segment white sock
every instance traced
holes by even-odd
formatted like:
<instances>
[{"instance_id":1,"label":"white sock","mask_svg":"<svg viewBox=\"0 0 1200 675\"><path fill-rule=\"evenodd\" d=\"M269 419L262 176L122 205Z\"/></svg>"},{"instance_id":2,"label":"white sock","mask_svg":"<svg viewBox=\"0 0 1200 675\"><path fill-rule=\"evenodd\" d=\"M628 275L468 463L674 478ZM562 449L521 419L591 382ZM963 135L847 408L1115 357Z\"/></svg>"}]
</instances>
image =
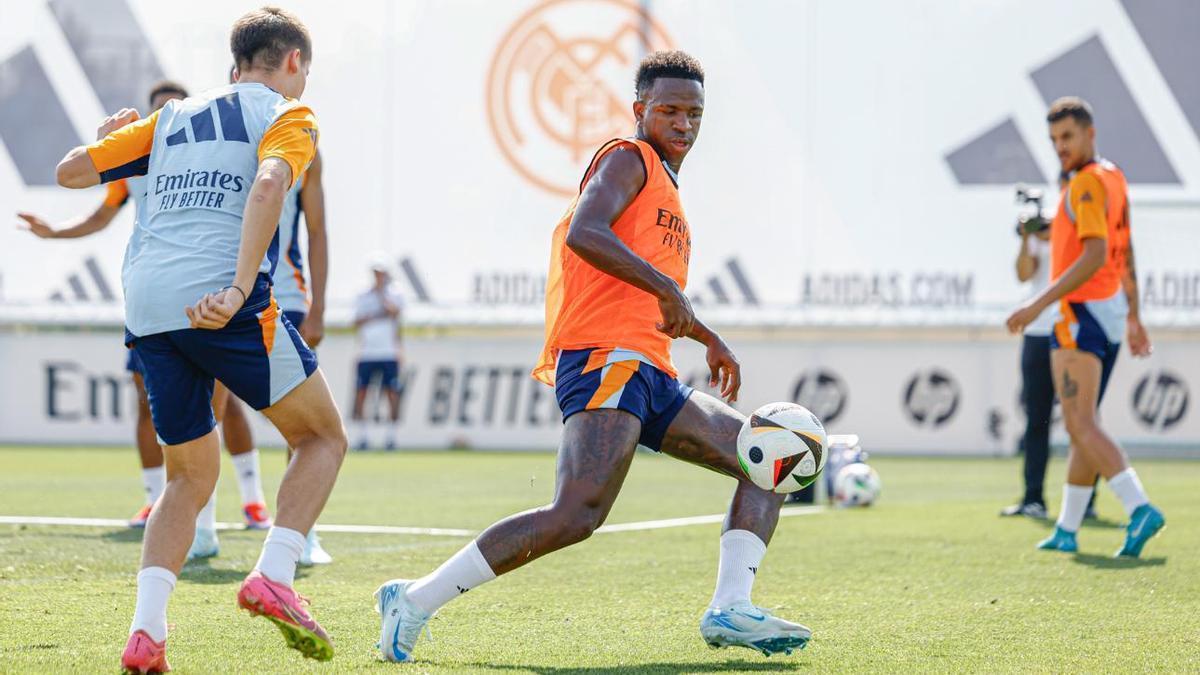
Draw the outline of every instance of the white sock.
<instances>
[{"instance_id":1,"label":"white sock","mask_svg":"<svg viewBox=\"0 0 1200 675\"><path fill-rule=\"evenodd\" d=\"M259 454L256 448L248 452L230 457L237 475L239 488L243 505L254 503L265 503L265 497L263 491L260 470Z\"/></svg>"},{"instance_id":2,"label":"white sock","mask_svg":"<svg viewBox=\"0 0 1200 675\"><path fill-rule=\"evenodd\" d=\"M396 439L394 428L392 425L387 425L385 432L385 445L390 446L395 446L395 437Z\"/></svg>"},{"instance_id":3,"label":"white sock","mask_svg":"<svg viewBox=\"0 0 1200 675\"><path fill-rule=\"evenodd\" d=\"M156 642L160 643L166 639L168 630L166 613L168 601L176 583L176 576L168 570L161 567L146 567L137 574L137 597L134 617L130 627L130 634L138 630L143 630Z\"/></svg>"},{"instance_id":4,"label":"white sock","mask_svg":"<svg viewBox=\"0 0 1200 675\"><path fill-rule=\"evenodd\" d=\"M305 548L306 538L304 534L288 528L272 526L264 542L263 548L255 568L272 581L291 587L294 581L296 566Z\"/></svg>"},{"instance_id":5,"label":"white sock","mask_svg":"<svg viewBox=\"0 0 1200 675\"><path fill-rule=\"evenodd\" d=\"M1133 467L1128 467L1108 480L1108 485L1120 500L1128 515L1132 515L1133 511L1141 505L1149 503L1148 497Z\"/></svg>"},{"instance_id":6,"label":"white sock","mask_svg":"<svg viewBox=\"0 0 1200 675\"><path fill-rule=\"evenodd\" d=\"M365 422L361 420L355 420L351 422L352 434L354 438L355 447L367 447L368 443L367 426Z\"/></svg>"},{"instance_id":7,"label":"white sock","mask_svg":"<svg viewBox=\"0 0 1200 675\"><path fill-rule=\"evenodd\" d=\"M749 603L751 591L757 572L767 548L765 543L754 533L737 529L724 532L720 539L720 553L717 583L710 606L716 608L724 608L740 603Z\"/></svg>"},{"instance_id":8,"label":"white sock","mask_svg":"<svg viewBox=\"0 0 1200 675\"><path fill-rule=\"evenodd\" d=\"M1056 525L1062 529L1074 533L1080 529L1087 507L1092 495L1093 489L1092 485L1082 486L1067 484L1064 487L1061 510Z\"/></svg>"},{"instance_id":9,"label":"white sock","mask_svg":"<svg viewBox=\"0 0 1200 675\"><path fill-rule=\"evenodd\" d=\"M147 503L153 505L162 494L165 488L166 476L165 465L160 467L146 468L142 468L142 476Z\"/></svg>"},{"instance_id":10,"label":"white sock","mask_svg":"<svg viewBox=\"0 0 1200 675\"><path fill-rule=\"evenodd\" d=\"M213 493L208 501L198 514L196 521L196 528L212 531L216 530L216 514L215 510L216 502L216 489Z\"/></svg>"},{"instance_id":11,"label":"white sock","mask_svg":"<svg viewBox=\"0 0 1200 675\"><path fill-rule=\"evenodd\" d=\"M413 583L408 590L408 599L431 615L448 601L497 577L480 551L476 542L472 541L431 573Z\"/></svg>"}]
</instances>

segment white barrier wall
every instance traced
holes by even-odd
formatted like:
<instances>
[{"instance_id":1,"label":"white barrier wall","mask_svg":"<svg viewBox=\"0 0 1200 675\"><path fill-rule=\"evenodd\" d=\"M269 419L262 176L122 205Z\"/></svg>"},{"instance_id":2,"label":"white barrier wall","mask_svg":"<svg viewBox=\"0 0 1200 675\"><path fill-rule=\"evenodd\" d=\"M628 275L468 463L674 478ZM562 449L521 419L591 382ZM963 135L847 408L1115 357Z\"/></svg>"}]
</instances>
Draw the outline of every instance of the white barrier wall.
<instances>
[{"instance_id":1,"label":"white barrier wall","mask_svg":"<svg viewBox=\"0 0 1200 675\"><path fill-rule=\"evenodd\" d=\"M994 331L954 329L883 330L727 331L745 372L739 409L745 412L772 400L799 400L823 418L832 432L859 434L868 450L916 453L1011 453L1024 423L1018 407L1018 341ZM557 445L559 418L552 390L531 380L527 375L541 340L534 330L440 330L406 340L405 391L398 439L404 447L445 447L458 443L481 448L548 449ZM134 392L124 368L125 351L116 332L0 332L0 443L131 444ZM1185 332L1157 331L1155 356L1138 362L1123 352L1102 411L1106 427L1129 446L1177 454L1200 448L1200 423L1190 400L1191 387L1200 381L1200 345ZM336 332L320 347L320 360L344 414L348 413L353 383L353 337ZM703 384L707 373L699 345L680 342L675 355L683 379ZM259 416L254 416L264 446L280 442Z\"/></svg>"}]
</instances>

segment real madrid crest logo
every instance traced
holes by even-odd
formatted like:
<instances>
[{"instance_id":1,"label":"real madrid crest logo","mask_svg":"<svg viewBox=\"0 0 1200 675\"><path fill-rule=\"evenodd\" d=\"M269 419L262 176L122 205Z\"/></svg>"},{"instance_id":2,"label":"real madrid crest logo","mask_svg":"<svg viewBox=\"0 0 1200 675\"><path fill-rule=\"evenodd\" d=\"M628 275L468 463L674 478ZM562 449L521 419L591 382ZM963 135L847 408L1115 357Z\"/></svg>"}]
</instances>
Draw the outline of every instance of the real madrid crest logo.
<instances>
[{"instance_id":1,"label":"real madrid crest logo","mask_svg":"<svg viewBox=\"0 0 1200 675\"><path fill-rule=\"evenodd\" d=\"M600 144L614 137L629 135L633 129L632 103L634 67L646 52L673 48L670 38L641 5L621 0L545 0L517 19L500 41L487 80L488 123L503 155L522 176L544 190L565 195L574 195L583 165Z\"/></svg>"}]
</instances>

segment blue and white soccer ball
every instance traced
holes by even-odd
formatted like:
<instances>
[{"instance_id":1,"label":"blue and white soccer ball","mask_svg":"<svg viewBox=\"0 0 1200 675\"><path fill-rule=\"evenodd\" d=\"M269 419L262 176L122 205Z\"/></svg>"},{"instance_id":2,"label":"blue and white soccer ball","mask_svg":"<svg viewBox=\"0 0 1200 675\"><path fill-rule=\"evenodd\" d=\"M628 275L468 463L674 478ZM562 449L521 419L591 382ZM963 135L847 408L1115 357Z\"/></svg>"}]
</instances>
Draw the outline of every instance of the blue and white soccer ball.
<instances>
[{"instance_id":1,"label":"blue and white soccer ball","mask_svg":"<svg viewBox=\"0 0 1200 675\"><path fill-rule=\"evenodd\" d=\"M793 403L782 402L765 405L757 409L743 424L737 438L737 453L740 466L749 478L760 488L777 493L790 493L806 487L815 481L825 467L827 439L823 425L815 415L802 406Z\"/></svg>"},{"instance_id":2,"label":"blue and white soccer ball","mask_svg":"<svg viewBox=\"0 0 1200 675\"><path fill-rule=\"evenodd\" d=\"M878 473L871 467L865 463L857 462L845 466L840 470L835 478L833 495L835 504L840 507L869 506L877 500L881 492L882 484Z\"/></svg>"},{"instance_id":3,"label":"blue and white soccer ball","mask_svg":"<svg viewBox=\"0 0 1200 675\"><path fill-rule=\"evenodd\" d=\"M861 448L859 436L855 434L829 434L828 439L828 462L824 476L825 493L832 502L835 489L835 479L842 468L853 463L867 463L868 453Z\"/></svg>"}]
</instances>

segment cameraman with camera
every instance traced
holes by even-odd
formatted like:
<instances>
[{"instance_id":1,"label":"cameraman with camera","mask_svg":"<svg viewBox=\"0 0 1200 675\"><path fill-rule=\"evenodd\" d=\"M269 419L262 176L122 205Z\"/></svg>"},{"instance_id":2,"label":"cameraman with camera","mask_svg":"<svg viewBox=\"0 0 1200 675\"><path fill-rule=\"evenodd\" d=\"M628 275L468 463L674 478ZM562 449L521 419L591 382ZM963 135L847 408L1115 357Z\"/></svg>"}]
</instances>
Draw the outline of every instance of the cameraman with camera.
<instances>
[{"instance_id":1,"label":"cameraman with camera","mask_svg":"<svg viewBox=\"0 0 1200 675\"><path fill-rule=\"evenodd\" d=\"M1046 311L1024 329L1021 357L1022 387L1021 401L1025 412L1026 426L1023 439L1025 492L1020 502L1002 510L1002 516L1024 516L1040 519L1048 517L1043 492L1044 480L1049 454L1049 439L1052 411L1055 395L1050 362L1050 336L1053 329L1054 313ZM1042 190L1018 186L1016 195L1018 203L1034 205L1034 210L1019 217L1017 227L1020 243L1015 265L1018 280L1031 286L1029 297L1035 297L1048 286L1050 274L1049 252L1050 222L1042 213Z\"/></svg>"}]
</instances>

